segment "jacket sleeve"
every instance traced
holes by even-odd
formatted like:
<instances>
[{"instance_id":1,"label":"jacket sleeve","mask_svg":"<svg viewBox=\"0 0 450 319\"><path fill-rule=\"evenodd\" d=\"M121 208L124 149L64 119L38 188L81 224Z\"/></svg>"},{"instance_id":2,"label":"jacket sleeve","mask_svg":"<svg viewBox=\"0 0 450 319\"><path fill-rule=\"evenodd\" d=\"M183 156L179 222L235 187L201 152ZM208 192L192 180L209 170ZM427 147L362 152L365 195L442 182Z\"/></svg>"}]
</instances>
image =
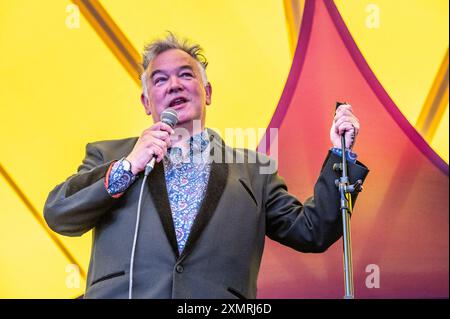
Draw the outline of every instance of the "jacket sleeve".
<instances>
[{"instance_id":1,"label":"jacket sleeve","mask_svg":"<svg viewBox=\"0 0 450 319\"><path fill-rule=\"evenodd\" d=\"M340 158L333 153L329 152L314 188L314 196L306 200L303 204L287 191L287 187L283 179L276 173L268 176L265 192L266 226L266 234L272 239L301 252L324 252L342 236L342 225L340 209L340 196L334 180L340 176L332 169L334 163L340 163ZM351 184L360 178L363 182L369 171L362 163L358 162L356 164L348 163L348 174ZM353 206L356 200L357 194L352 196Z\"/></svg>"},{"instance_id":2,"label":"jacket sleeve","mask_svg":"<svg viewBox=\"0 0 450 319\"><path fill-rule=\"evenodd\" d=\"M103 158L100 151L96 149L95 144L88 144L86 147L86 156L82 163L78 169L78 173L70 177L64 182L56 186L49 194L44 207L44 217L49 227L57 233L68 236L80 236L94 227L102 216L106 213L116 200L109 195L106 190L104 184L104 179L111 162L103 163Z\"/></svg>"}]
</instances>

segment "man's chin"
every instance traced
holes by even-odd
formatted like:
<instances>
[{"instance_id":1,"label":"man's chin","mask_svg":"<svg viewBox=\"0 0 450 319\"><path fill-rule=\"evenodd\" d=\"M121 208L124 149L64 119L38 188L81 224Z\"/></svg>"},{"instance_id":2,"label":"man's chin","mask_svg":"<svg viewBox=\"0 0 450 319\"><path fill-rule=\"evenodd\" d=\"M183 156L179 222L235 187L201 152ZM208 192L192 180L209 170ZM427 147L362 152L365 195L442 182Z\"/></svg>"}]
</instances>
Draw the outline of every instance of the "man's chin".
<instances>
[{"instance_id":1,"label":"man's chin","mask_svg":"<svg viewBox=\"0 0 450 319\"><path fill-rule=\"evenodd\" d=\"M185 117L181 115L178 120L176 127L178 128L182 128L186 129L190 131L193 130L195 131L202 130L203 126L202 121L201 119L195 118Z\"/></svg>"}]
</instances>

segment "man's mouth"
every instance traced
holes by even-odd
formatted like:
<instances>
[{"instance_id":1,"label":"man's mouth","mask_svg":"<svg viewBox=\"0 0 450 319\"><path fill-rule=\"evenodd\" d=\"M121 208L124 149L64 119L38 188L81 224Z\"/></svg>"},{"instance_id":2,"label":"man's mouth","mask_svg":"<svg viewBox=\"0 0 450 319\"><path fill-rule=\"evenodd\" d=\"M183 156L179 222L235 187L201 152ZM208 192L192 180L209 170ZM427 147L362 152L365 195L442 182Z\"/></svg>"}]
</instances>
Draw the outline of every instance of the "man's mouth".
<instances>
[{"instance_id":1,"label":"man's mouth","mask_svg":"<svg viewBox=\"0 0 450 319\"><path fill-rule=\"evenodd\" d=\"M179 97L174 99L169 103L169 107L175 108L180 105L185 103L189 101L187 99L183 97Z\"/></svg>"}]
</instances>

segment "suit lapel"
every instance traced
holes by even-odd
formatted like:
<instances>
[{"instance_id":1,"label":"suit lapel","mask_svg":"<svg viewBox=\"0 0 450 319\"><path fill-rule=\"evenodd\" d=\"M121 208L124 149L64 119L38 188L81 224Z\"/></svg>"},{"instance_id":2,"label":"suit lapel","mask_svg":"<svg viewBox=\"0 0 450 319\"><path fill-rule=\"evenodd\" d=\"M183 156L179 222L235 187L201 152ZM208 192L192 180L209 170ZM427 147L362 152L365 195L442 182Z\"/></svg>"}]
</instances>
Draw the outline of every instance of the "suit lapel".
<instances>
[{"instance_id":1,"label":"suit lapel","mask_svg":"<svg viewBox=\"0 0 450 319\"><path fill-rule=\"evenodd\" d=\"M165 232L173 251L177 258L179 257L178 247L173 221L170 205L168 197L163 164L162 161L158 163L157 162L153 170L149 175L148 179L148 183L151 195L158 214L162 223Z\"/></svg>"},{"instance_id":2,"label":"suit lapel","mask_svg":"<svg viewBox=\"0 0 450 319\"><path fill-rule=\"evenodd\" d=\"M211 164L211 169L206 192L200 208L190 232L186 245L180 257L173 221L171 209L168 197L164 171L164 166L162 162L156 164L153 170L150 174L148 183L151 195L155 206L162 223L165 232L173 251L178 259L183 258L191 252L198 239L212 217L215 211L226 186L228 175L228 166L222 155L222 162L218 163L214 161ZM215 132L209 130L211 137L211 144L215 143L221 150L223 156L224 154L224 145L222 140L214 134ZM212 153L214 148L210 149Z\"/></svg>"},{"instance_id":3,"label":"suit lapel","mask_svg":"<svg viewBox=\"0 0 450 319\"><path fill-rule=\"evenodd\" d=\"M215 211L226 186L228 178L228 165L222 155L222 162L218 163L214 161L211 164L211 170L205 195L198 213L195 219L186 244L184 249L181 254L180 259L182 259L193 250L195 244L203 231L212 217ZM211 144L214 144L221 149L221 154L224 155L224 145L222 140L214 134L214 131L208 130L210 135ZM214 147L211 147L211 154L214 150Z\"/></svg>"}]
</instances>

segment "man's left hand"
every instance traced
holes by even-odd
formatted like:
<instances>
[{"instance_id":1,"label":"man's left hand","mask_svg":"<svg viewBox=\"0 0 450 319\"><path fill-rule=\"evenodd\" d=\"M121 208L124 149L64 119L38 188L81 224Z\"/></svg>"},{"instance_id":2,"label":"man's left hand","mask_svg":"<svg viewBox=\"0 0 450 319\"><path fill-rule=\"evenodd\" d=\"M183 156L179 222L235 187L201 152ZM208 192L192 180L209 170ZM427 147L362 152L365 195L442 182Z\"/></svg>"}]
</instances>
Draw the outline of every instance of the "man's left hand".
<instances>
[{"instance_id":1,"label":"man's left hand","mask_svg":"<svg viewBox=\"0 0 450 319\"><path fill-rule=\"evenodd\" d=\"M352 149L355 143L356 136L358 135L360 127L358 118L353 114L352 110L352 106L348 104L344 104L340 105L336 111L332 126L330 132L330 138L333 146L337 148L341 148L341 139L340 137L344 131L345 133L346 149Z\"/></svg>"}]
</instances>

